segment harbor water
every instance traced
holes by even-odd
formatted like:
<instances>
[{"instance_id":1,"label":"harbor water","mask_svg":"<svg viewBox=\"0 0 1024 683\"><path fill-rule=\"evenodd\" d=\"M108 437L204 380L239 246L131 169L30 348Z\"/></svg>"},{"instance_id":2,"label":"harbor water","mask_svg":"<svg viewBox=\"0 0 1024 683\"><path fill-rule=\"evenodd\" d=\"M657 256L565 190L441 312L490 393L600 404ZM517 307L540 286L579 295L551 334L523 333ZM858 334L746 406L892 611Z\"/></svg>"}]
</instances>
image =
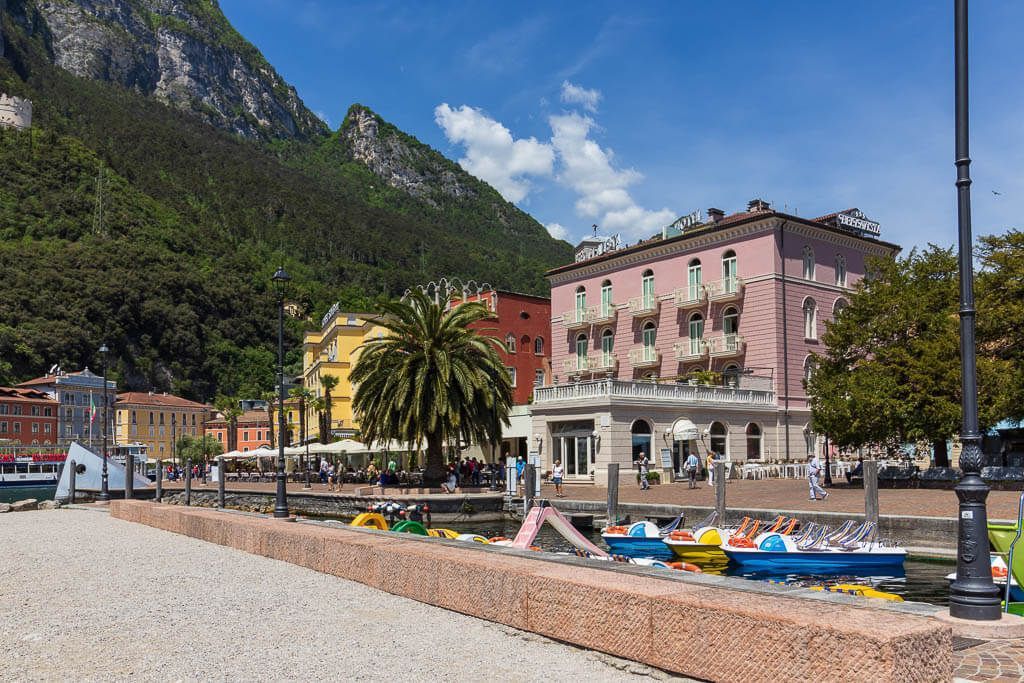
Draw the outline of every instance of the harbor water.
<instances>
[{"instance_id":1,"label":"harbor water","mask_svg":"<svg viewBox=\"0 0 1024 683\"><path fill-rule=\"evenodd\" d=\"M27 486L19 486L15 487L0 487L0 503L11 503L22 500L35 498L40 501L47 500L52 500L55 496L56 490L56 486L33 487Z\"/></svg>"}]
</instances>

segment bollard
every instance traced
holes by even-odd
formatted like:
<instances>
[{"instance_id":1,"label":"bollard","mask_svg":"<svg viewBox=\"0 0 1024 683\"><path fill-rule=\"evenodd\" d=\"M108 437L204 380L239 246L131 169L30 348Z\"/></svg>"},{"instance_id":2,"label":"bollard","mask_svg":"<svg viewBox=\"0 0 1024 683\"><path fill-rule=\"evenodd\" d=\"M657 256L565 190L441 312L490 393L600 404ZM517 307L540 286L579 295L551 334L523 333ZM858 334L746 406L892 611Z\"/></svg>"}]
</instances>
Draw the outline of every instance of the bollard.
<instances>
[{"instance_id":1,"label":"bollard","mask_svg":"<svg viewBox=\"0 0 1024 683\"><path fill-rule=\"evenodd\" d=\"M124 499L134 499L134 457L132 453L127 453L125 463Z\"/></svg>"},{"instance_id":2,"label":"bollard","mask_svg":"<svg viewBox=\"0 0 1024 683\"><path fill-rule=\"evenodd\" d=\"M192 468L190 463L185 469L185 505L189 507L191 503L192 485Z\"/></svg>"},{"instance_id":3,"label":"bollard","mask_svg":"<svg viewBox=\"0 0 1024 683\"><path fill-rule=\"evenodd\" d=\"M607 497L607 508L606 512L609 526L617 523L618 517L618 497L619 475L619 463L609 463L607 467L608 472Z\"/></svg>"},{"instance_id":4,"label":"bollard","mask_svg":"<svg viewBox=\"0 0 1024 683\"><path fill-rule=\"evenodd\" d=\"M218 508L225 509L225 481L224 460L223 456L217 456L218 468Z\"/></svg>"},{"instance_id":5,"label":"bollard","mask_svg":"<svg viewBox=\"0 0 1024 683\"><path fill-rule=\"evenodd\" d=\"M872 522L877 525L879 517L878 494L878 464L876 460L867 460L863 462L863 471L865 502L865 518L867 522Z\"/></svg>"},{"instance_id":6,"label":"bollard","mask_svg":"<svg viewBox=\"0 0 1024 683\"><path fill-rule=\"evenodd\" d=\"M717 524L724 524L726 517L726 466L725 462L719 461L714 463L715 473L716 510L718 517Z\"/></svg>"},{"instance_id":7,"label":"bollard","mask_svg":"<svg viewBox=\"0 0 1024 683\"><path fill-rule=\"evenodd\" d=\"M75 504L76 488L76 464L74 460L71 460L69 464L70 468L69 475L69 504Z\"/></svg>"},{"instance_id":8,"label":"bollard","mask_svg":"<svg viewBox=\"0 0 1024 683\"><path fill-rule=\"evenodd\" d=\"M525 465L523 481L524 487L524 516L529 513L530 508L533 506L535 484L536 470L534 465L529 463Z\"/></svg>"},{"instance_id":9,"label":"bollard","mask_svg":"<svg viewBox=\"0 0 1024 683\"><path fill-rule=\"evenodd\" d=\"M156 471L156 477L155 484L156 482L155 501L158 503L162 501L162 460L158 459L156 463L157 470Z\"/></svg>"}]
</instances>

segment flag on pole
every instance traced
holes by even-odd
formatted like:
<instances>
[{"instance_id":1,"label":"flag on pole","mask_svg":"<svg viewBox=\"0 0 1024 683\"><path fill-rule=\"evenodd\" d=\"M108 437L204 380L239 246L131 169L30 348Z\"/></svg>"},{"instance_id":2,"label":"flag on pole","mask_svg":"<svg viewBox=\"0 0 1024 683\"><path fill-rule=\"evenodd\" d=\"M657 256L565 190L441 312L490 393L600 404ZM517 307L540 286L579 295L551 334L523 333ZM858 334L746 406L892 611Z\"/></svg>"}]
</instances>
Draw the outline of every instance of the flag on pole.
<instances>
[{"instance_id":1,"label":"flag on pole","mask_svg":"<svg viewBox=\"0 0 1024 683\"><path fill-rule=\"evenodd\" d=\"M90 424L95 421L97 411L92 392L91 391L89 396L90 400L90 408L89 412L90 420Z\"/></svg>"}]
</instances>

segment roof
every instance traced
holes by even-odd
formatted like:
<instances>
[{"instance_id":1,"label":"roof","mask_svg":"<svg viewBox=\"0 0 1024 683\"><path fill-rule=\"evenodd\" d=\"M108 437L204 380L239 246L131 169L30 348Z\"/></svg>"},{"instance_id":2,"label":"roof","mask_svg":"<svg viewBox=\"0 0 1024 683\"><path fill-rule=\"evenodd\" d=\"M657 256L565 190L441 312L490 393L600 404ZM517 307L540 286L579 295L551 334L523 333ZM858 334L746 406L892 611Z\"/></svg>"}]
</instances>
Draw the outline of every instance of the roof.
<instances>
[{"instance_id":1,"label":"roof","mask_svg":"<svg viewBox=\"0 0 1024 683\"><path fill-rule=\"evenodd\" d=\"M22 387L44 385L50 385L55 384L58 379L66 377L81 377L97 379L101 379L101 376L91 372L87 367L80 371L57 374L49 374L20 383L16 386ZM109 385L113 380L108 380Z\"/></svg>"},{"instance_id":2,"label":"roof","mask_svg":"<svg viewBox=\"0 0 1024 683\"><path fill-rule=\"evenodd\" d=\"M656 237L640 242L633 246L608 252L587 260L568 264L551 269L546 272L546 276L567 272L592 264L610 260L624 255L638 252L656 246L678 242L700 235L706 234L744 223L775 217L791 222L810 226L845 236L850 237L898 251L902 248L899 245L871 237L859 235L819 222L844 212L839 212L818 218L812 219L795 216L770 209L756 211L744 211L728 215L716 221L709 222L676 236L663 239Z\"/></svg>"},{"instance_id":3,"label":"roof","mask_svg":"<svg viewBox=\"0 0 1024 683\"><path fill-rule=\"evenodd\" d=\"M269 423L267 412L263 410L249 410L240 415L237 419L237 424L240 426L244 424L259 423ZM226 419L221 415L216 418L208 421L206 425L217 424L222 424L226 425Z\"/></svg>"},{"instance_id":4,"label":"roof","mask_svg":"<svg viewBox=\"0 0 1024 683\"><path fill-rule=\"evenodd\" d=\"M57 402L54 400L45 392L29 388L15 387L0 387L0 400L31 401L43 401L56 404Z\"/></svg>"},{"instance_id":5,"label":"roof","mask_svg":"<svg viewBox=\"0 0 1024 683\"><path fill-rule=\"evenodd\" d=\"M117 395L116 404L149 406L169 408L182 408L198 410L205 410L208 406L184 398L164 393L142 392L125 392Z\"/></svg>"}]
</instances>

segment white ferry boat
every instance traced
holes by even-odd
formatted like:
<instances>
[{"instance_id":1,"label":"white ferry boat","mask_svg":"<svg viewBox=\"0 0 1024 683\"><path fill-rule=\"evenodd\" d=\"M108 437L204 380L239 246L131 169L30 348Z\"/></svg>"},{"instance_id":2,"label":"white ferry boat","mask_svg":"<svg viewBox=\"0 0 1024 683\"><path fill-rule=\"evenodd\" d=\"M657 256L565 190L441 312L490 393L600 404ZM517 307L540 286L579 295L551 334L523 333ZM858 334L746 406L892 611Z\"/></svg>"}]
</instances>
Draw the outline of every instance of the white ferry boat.
<instances>
[{"instance_id":1,"label":"white ferry boat","mask_svg":"<svg viewBox=\"0 0 1024 683\"><path fill-rule=\"evenodd\" d=\"M0 489L12 487L44 487L57 486L66 457L66 453L43 453L23 456L0 454Z\"/></svg>"}]
</instances>

